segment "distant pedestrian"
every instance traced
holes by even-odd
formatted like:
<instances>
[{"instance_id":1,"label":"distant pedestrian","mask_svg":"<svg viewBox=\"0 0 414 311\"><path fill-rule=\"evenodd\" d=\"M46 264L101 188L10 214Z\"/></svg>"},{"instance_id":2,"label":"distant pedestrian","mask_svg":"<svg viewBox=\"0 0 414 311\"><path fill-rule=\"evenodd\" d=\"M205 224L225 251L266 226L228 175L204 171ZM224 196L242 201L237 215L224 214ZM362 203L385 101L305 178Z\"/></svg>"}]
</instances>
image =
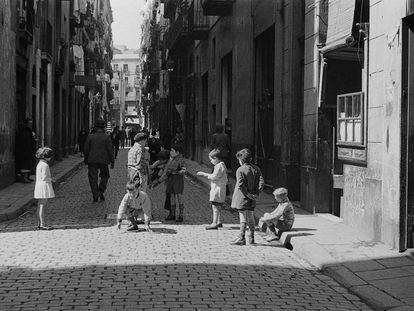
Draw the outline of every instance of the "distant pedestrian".
<instances>
[{"instance_id":1,"label":"distant pedestrian","mask_svg":"<svg viewBox=\"0 0 414 311\"><path fill-rule=\"evenodd\" d=\"M37 208L38 226L38 230L50 230L53 228L46 225L44 219L44 210L47 205L48 199L56 197L55 195L52 183L52 179L50 170L49 165L53 157L53 150L48 147L42 147L37 150L36 156L39 160L36 169L36 181L34 191L34 198L38 200Z\"/></svg>"},{"instance_id":2,"label":"distant pedestrian","mask_svg":"<svg viewBox=\"0 0 414 311\"><path fill-rule=\"evenodd\" d=\"M253 212L256 206L256 200L264 185L264 180L261 172L259 168L251 163L252 159L251 153L249 149L242 149L236 153L236 158L238 159L240 166L236 172L236 183L233 194L231 207L239 211L240 223L240 230L238 238L231 243L234 245L246 245L245 232L248 225L250 231L249 240L250 244L254 244L254 239L255 221Z\"/></svg>"},{"instance_id":3,"label":"distant pedestrian","mask_svg":"<svg viewBox=\"0 0 414 311\"><path fill-rule=\"evenodd\" d=\"M139 133L135 135L134 144L129 151L128 154L127 166L128 172L129 181L141 184L141 188L145 193L148 185L149 171L149 157L147 154L146 145L147 147L147 137L145 133Z\"/></svg>"},{"instance_id":4,"label":"distant pedestrian","mask_svg":"<svg viewBox=\"0 0 414 311\"><path fill-rule=\"evenodd\" d=\"M119 151L120 141L121 139L119 131L119 127L117 126L116 125L110 134L111 139L113 147L114 157L116 160Z\"/></svg>"},{"instance_id":5,"label":"distant pedestrian","mask_svg":"<svg viewBox=\"0 0 414 311\"><path fill-rule=\"evenodd\" d=\"M223 160L225 163L227 168L231 167L230 166L229 159L231 148L229 136L225 133L224 132L224 126L221 124L217 124L215 129L215 133L213 134L211 139L210 150L217 149L219 149L221 153L220 156Z\"/></svg>"},{"instance_id":6,"label":"distant pedestrian","mask_svg":"<svg viewBox=\"0 0 414 311\"><path fill-rule=\"evenodd\" d=\"M152 215L151 210L151 201L147 193L139 189L140 187L139 183L135 183L131 181L129 181L126 186L127 193L124 196L120 204L118 209L117 220L118 229L122 228L121 227L123 215L127 216L131 224L127 229L127 231L138 231L138 217L143 215L144 219L145 229L148 232L152 232L150 227L150 223Z\"/></svg>"},{"instance_id":7,"label":"distant pedestrian","mask_svg":"<svg viewBox=\"0 0 414 311\"><path fill-rule=\"evenodd\" d=\"M127 126L126 130L125 128L126 139L125 137L126 147L130 147L131 145L130 143L131 139L130 134L131 130L129 126Z\"/></svg>"},{"instance_id":8,"label":"distant pedestrian","mask_svg":"<svg viewBox=\"0 0 414 311\"><path fill-rule=\"evenodd\" d=\"M87 137L85 144L84 155L84 160L88 167L88 178L93 197L93 201L97 202L99 197L103 201L105 200L104 193L107 187L107 184L110 177L108 165L114 168L114 157L111 139L105 132L105 121L99 118L95 123L95 131ZM99 173L100 180L98 184L98 174Z\"/></svg>"},{"instance_id":9,"label":"distant pedestrian","mask_svg":"<svg viewBox=\"0 0 414 311\"><path fill-rule=\"evenodd\" d=\"M225 201L226 197L227 173L227 169L225 164L220 157L221 155L221 151L217 149L213 149L209 154L210 161L214 166L214 170L211 174L203 172L197 172L197 175L207 177L210 181L210 194L209 198L213 213L213 220L211 225L207 226L205 230L212 230L217 229L222 226L221 219L221 209Z\"/></svg>"},{"instance_id":10,"label":"distant pedestrian","mask_svg":"<svg viewBox=\"0 0 414 311\"><path fill-rule=\"evenodd\" d=\"M152 131L148 140L148 144L150 156L150 164L152 164L156 161L158 153L161 151L161 145L160 141L157 137L157 135L156 131Z\"/></svg>"},{"instance_id":11,"label":"distant pedestrian","mask_svg":"<svg viewBox=\"0 0 414 311\"><path fill-rule=\"evenodd\" d=\"M21 181L26 183L34 181L30 177L31 174L34 174L36 161L35 160L35 156L37 145L37 143L33 129L33 122L31 118L26 118L23 124L20 124L16 136L15 148L16 166L16 172Z\"/></svg>"},{"instance_id":12,"label":"distant pedestrian","mask_svg":"<svg viewBox=\"0 0 414 311\"><path fill-rule=\"evenodd\" d=\"M166 218L166 220L176 220L176 222L183 222L183 215L184 205L181 198L184 190L184 179L183 174L187 171L184 165L183 150L182 145L172 145L170 153L170 158L165 166L163 174L161 177L154 185L155 186L165 181L166 190L166 194L170 194L175 204L171 204L169 214ZM176 208L178 205L178 215L176 219Z\"/></svg>"},{"instance_id":13,"label":"distant pedestrian","mask_svg":"<svg viewBox=\"0 0 414 311\"><path fill-rule=\"evenodd\" d=\"M126 132L124 126L122 126L119 133L120 133L120 146L121 148L125 148L126 134Z\"/></svg>"},{"instance_id":14,"label":"distant pedestrian","mask_svg":"<svg viewBox=\"0 0 414 311\"><path fill-rule=\"evenodd\" d=\"M277 188L273 193L278 205L274 211L270 213L265 213L259 220L258 226L260 227L262 231L267 230L268 236L264 238L268 241L278 240L283 232L290 231L293 225L295 218L295 214L293 206L288 197L288 190L285 188Z\"/></svg>"},{"instance_id":15,"label":"distant pedestrian","mask_svg":"<svg viewBox=\"0 0 414 311\"><path fill-rule=\"evenodd\" d=\"M84 147L86 139L87 138L88 134L85 128L82 128L78 135L78 141L79 151L81 154L82 157L84 153Z\"/></svg>"}]
</instances>

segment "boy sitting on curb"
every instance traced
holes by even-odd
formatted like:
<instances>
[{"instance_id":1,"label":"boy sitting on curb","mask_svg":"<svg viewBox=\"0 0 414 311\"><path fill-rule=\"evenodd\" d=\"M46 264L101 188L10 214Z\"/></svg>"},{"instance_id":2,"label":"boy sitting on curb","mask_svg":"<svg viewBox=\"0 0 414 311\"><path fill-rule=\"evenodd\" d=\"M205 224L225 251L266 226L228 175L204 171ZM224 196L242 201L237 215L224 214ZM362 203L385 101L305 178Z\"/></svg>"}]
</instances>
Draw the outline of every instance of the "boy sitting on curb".
<instances>
[{"instance_id":1,"label":"boy sitting on curb","mask_svg":"<svg viewBox=\"0 0 414 311\"><path fill-rule=\"evenodd\" d=\"M295 217L294 209L291 203L288 198L288 190L284 188L279 188L272 192L278 204L277 208L273 212L269 213L265 213L259 220L258 227L264 232L267 227L268 236L264 238L269 242L275 240L279 240L282 233L286 231L290 231L293 225ZM279 230L276 232L276 228Z\"/></svg>"},{"instance_id":2,"label":"boy sitting on curb","mask_svg":"<svg viewBox=\"0 0 414 311\"><path fill-rule=\"evenodd\" d=\"M144 217L145 229L148 232L152 232L150 227L151 213L151 201L148 195L143 191L139 190L140 184L132 181L129 181L126 186L127 193L126 193L121 202L118 209L117 221L119 230L121 228L122 220L123 216L126 215L131 224L127 229L127 231L138 231L138 223L137 218L143 214Z\"/></svg>"}]
</instances>

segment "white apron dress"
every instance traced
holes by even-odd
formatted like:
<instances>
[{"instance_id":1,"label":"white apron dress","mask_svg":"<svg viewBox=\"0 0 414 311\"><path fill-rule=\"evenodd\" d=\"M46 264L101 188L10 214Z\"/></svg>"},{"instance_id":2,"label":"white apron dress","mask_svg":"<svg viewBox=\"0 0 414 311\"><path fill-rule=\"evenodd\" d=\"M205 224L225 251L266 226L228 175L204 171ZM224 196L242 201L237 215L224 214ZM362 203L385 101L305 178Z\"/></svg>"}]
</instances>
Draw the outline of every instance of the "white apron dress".
<instances>
[{"instance_id":1,"label":"white apron dress","mask_svg":"<svg viewBox=\"0 0 414 311\"><path fill-rule=\"evenodd\" d=\"M209 201L212 202L222 203L225 202L226 196L226 186L228 178L227 177L227 169L223 161L214 166L214 170L212 174L208 174L207 177L210 181L211 190L210 191Z\"/></svg>"},{"instance_id":2,"label":"white apron dress","mask_svg":"<svg viewBox=\"0 0 414 311\"><path fill-rule=\"evenodd\" d=\"M52 184L52 180L49 166L44 160L40 160L36 168L36 180L34 192L34 198L37 199L44 199L53 198L56 196L55 195Z\"/></svg>"}]
</instances>

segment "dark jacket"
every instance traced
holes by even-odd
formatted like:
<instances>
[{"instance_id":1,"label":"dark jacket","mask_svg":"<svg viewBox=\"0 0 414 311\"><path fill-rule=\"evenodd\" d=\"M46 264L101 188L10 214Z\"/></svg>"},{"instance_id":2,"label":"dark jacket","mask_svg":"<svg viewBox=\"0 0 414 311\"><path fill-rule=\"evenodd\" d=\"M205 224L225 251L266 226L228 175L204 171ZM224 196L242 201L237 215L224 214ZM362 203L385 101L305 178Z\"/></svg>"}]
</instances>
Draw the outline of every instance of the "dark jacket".
<instances>
[{"instance_id":1,"label":"dark jacket","mask_svg":"<svg viewBox=\"0 0 414 311\"><path fill-rule=\"evenodd\" d=\"M236 172L236 183L232 199L231 207L238 210L254 210L256 204L256 200L253 200L247 197L248 194L256 195L257 196L263 188L264 184L264 180L262 174L260 170L257 166L250 164L244 164L238 168Z\"/></svg>"},{"instance_id":2,"label":"dark jacket","mask_svg":"<svg viewBox=\"0 0 414 311\"><path fill-rule=\"evenodd\" d=\"M84 148L85 164L113 164L114 162L113 148L111 140L109 136L105 133L99 130L92 134L88 135L85 144Z\"/></svg>"}]
</instances>

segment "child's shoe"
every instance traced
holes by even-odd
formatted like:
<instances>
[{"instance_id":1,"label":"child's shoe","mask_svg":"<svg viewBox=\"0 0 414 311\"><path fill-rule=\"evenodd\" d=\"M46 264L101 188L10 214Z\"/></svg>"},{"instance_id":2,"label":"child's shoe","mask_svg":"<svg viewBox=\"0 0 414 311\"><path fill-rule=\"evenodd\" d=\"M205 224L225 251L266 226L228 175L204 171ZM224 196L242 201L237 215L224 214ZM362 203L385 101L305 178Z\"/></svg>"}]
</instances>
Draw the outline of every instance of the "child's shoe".
<instances>
[{"instance_id":1,"label":"child's shoe","mask_svg":"<svg viewBox=\"0 0 414 311\"><path fill-rule=\"evenodd\" d=\"M176 222L183 222L183 214L184 204L179 204L179 210L178 219L177 217Z\"/></svg>"},{"instance_id":2,"label":"child's shoe","mask_svg":"<svg viewBox=\"0 0 414 311\"><path fill-rule=\"evenodd\" d=\"M127 231L138 231L138 226L136 225L130 225L127 229Z\"/></svg>"},{"instance_id":3,"label":"child's shoe","mask_svg":"<svg viewBox=\"0 0 414 311\"><path fill-rule=\"evenodd\" d=\"M219 228L219 224L213 224L215 223L211 224L205 227L206 230L217 230Z\"/></svg>"},{"instance_id":4,"label":"child's shoe","mask_svg":"<svg viewBox=\"0 0 414 311\"><path fill-rule=\"evenodd\" d=\"M245 237L238 237L238 238L231 242L230 244L233 245L246 245L246 242Z\"/></svg>"},{"instance_id":5,"label":"child's shoe","mask_svg":"<svg viewBox=\"0 0 414 311\"><path fill-rule=\"evenodd\" d=\"M176 214L175 216L176 212L176 205L171 205L170 208L168 216L164 219L167 220L175 220Z\"/></svg>"}]
</instances>

